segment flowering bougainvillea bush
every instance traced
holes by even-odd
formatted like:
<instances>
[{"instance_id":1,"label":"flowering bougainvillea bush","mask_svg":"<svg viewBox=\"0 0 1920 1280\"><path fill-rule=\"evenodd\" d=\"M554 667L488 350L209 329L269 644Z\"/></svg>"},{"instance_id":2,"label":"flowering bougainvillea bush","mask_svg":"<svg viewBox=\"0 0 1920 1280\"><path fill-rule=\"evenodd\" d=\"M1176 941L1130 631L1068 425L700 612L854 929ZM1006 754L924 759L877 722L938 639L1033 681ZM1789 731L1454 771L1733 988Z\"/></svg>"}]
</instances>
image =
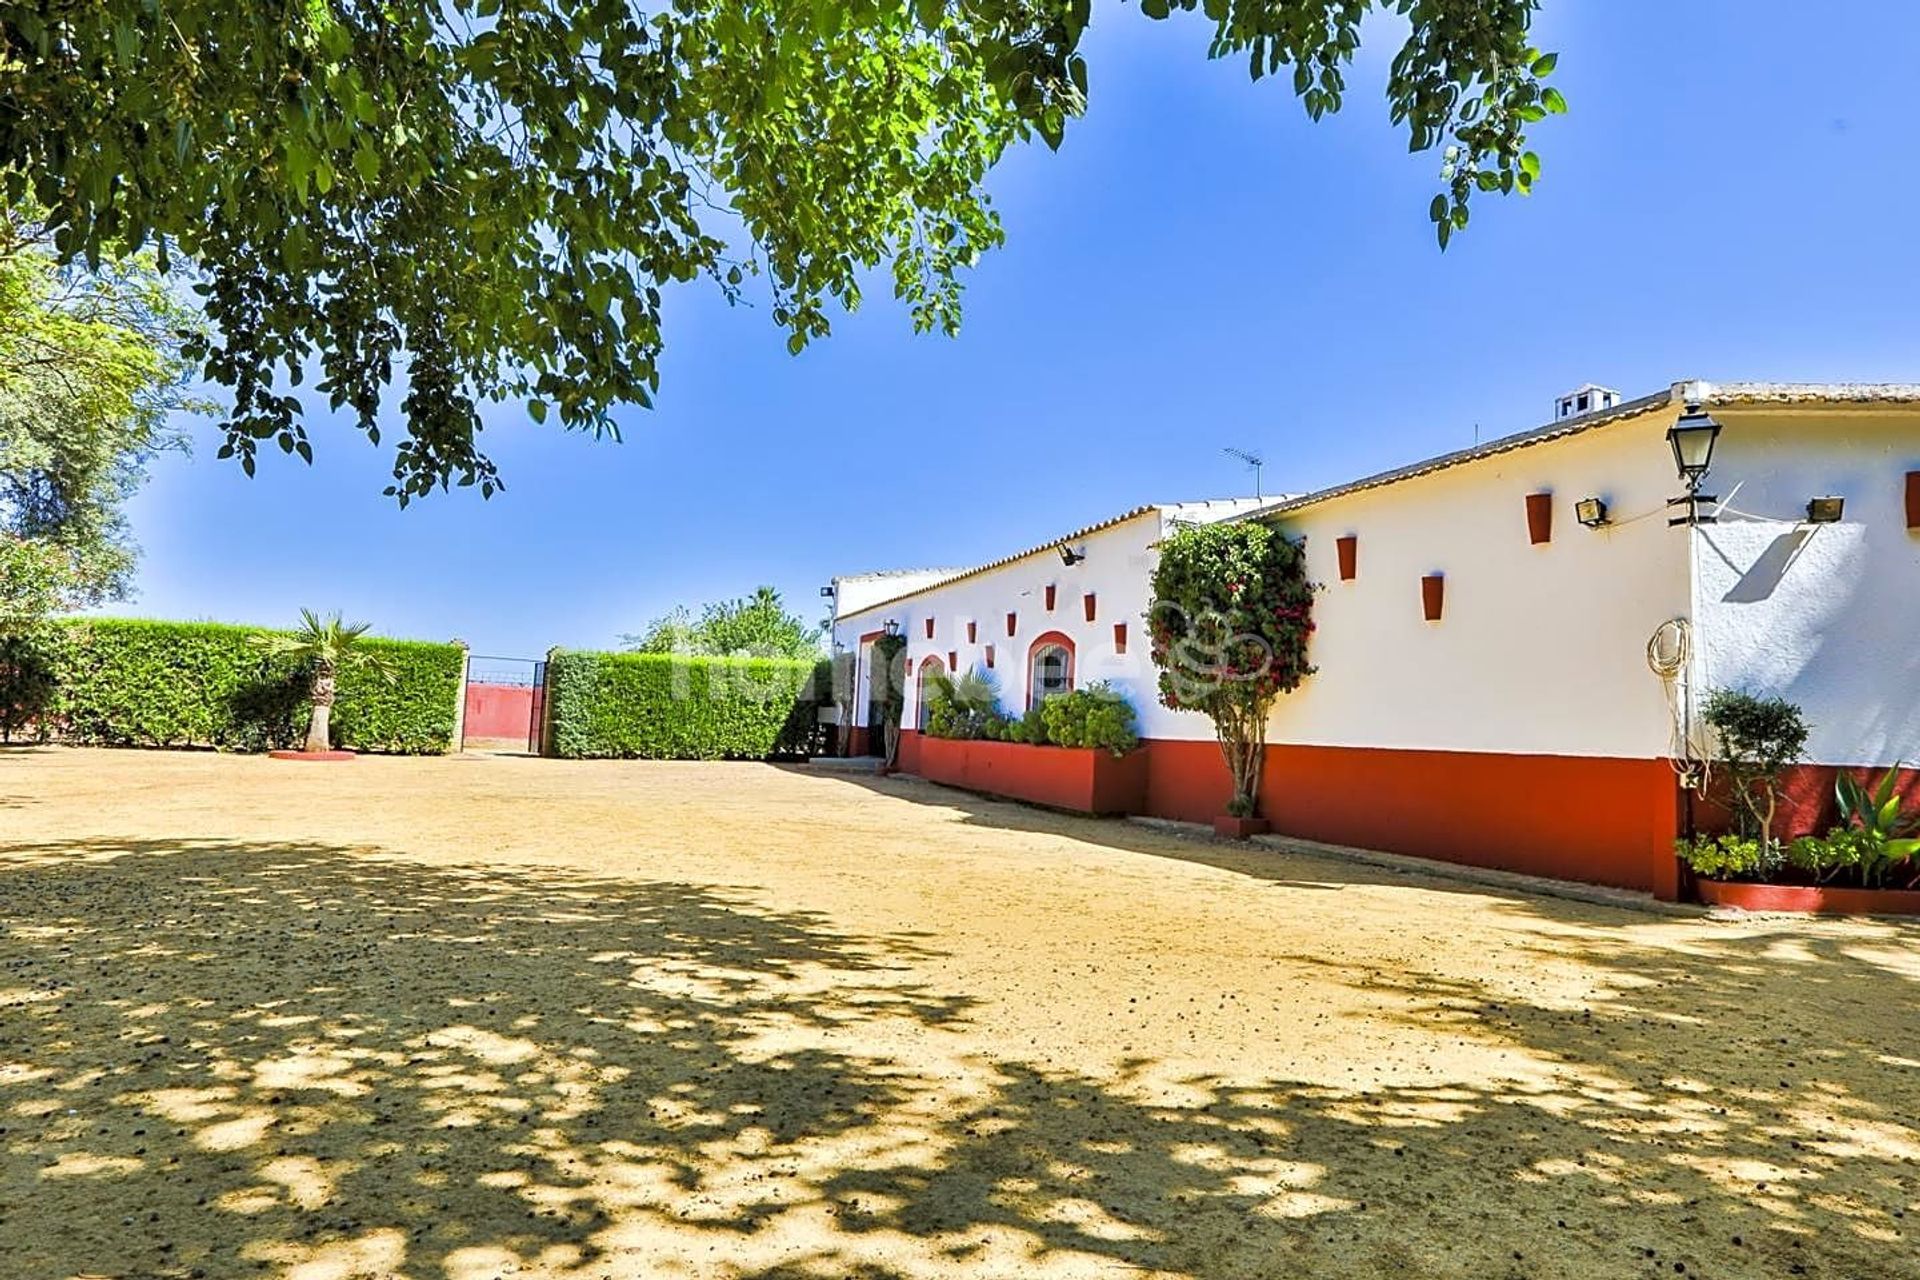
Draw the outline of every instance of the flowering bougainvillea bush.
<instances>
[{"instance_id":1,"label":"flowering bougainvillea bush","mask_svg":"<svg viewBox=\"0 0 1920 1280\"><path fill-rule=\"evenodd\" d=\"M1315 587L1305 573L1305 544L1257 521L1182 528L1163 540L1153 582L1154 602L1148 616L1152 658L1159 670L1160 702L1171 709L1196 711L1211 717L1233 781L1229 812L1238 816L1255 815L1269 715L1276 698L1295 689L1315 669L1307 662Z\"/></svg>"}]
</instances>

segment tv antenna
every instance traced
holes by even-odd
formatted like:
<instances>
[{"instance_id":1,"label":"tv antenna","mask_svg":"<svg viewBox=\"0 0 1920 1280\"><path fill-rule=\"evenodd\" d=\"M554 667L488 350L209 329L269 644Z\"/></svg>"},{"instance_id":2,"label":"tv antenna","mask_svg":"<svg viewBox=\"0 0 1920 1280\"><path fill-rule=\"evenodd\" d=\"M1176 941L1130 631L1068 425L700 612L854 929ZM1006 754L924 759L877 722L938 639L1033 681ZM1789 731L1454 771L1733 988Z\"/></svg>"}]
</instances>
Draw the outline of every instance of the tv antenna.
<instances>
[{"instance_id":1,"label":"tv antenna","mask_svg":"<svg viewBox=\"0 0 1920 1280\"><path fill-rule=\"evenodd\" d=\"M1264 458L1256 452L1234 447L1226 447L1223 451L1253 471L1254 476L1256 500L1261 500L1263 496L1261 485L1261 471L1264 465Z\"/></svg>"}]
</instances>

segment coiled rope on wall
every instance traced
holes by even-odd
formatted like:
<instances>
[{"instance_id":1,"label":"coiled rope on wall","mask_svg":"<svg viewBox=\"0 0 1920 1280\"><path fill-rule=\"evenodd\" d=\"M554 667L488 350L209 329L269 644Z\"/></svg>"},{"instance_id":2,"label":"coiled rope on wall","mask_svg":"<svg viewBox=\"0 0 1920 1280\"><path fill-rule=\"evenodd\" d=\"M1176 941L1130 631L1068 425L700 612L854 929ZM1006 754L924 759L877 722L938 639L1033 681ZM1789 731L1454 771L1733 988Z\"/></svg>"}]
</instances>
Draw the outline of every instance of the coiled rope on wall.
<instances>
[{"instance_id":1,"label":"coiled rope on wall","mask_svg":"<svg viewBox=\"0 0 1920 1280\"><path fill-rule=\"evenodd\" d=\"M1699 792L1705 792L1709 771L1707 756L1696 749L1691 671L1694 648L1693 630L1689 618L1679 617L1664 622L1655 629L1647 644L1646 653L1648 667L1662 682L1667 701L1670 729L1669 760L1684 784Z\"/></svg>"}]
</instances>

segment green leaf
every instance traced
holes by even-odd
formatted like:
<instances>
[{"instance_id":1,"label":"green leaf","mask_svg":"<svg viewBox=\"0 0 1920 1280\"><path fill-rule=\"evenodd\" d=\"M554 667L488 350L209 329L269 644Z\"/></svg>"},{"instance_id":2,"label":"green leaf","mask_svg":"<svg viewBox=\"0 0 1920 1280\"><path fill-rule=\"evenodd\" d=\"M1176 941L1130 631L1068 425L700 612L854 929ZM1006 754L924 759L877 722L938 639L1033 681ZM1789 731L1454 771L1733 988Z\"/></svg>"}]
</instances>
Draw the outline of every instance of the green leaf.
<instances>
[{"instance_id":1,"label":"green leaf","mask_svg":"<svg viewBox=\"0 0 1920 1280\"><path fill-rule=\"evenodd\" d=\"M1531 73L1538 77L1550 76L1557 66L1558 54L1550 52L1539 55L1531 65Z\"/></svg>"},{"instance_id":2,"label":"green leaf","mask_svg":"<svg viewBox=\"0 0 1920 1280\"><path fill-rule=\"evenodd\" d=\"M1568 108L1567 102L1558 88L1549 87L1542 93L1541 104L1545 111L1554 114L1564 114Z\"/></svg>"}]
</instances>

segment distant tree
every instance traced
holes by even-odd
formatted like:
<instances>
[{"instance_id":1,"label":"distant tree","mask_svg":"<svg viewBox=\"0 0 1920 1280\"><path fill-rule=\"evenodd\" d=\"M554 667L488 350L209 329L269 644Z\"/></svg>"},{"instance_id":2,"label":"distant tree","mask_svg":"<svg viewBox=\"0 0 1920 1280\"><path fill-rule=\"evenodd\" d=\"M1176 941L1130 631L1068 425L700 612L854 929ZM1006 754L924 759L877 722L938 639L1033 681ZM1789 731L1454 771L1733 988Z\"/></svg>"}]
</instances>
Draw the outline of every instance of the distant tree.
<instances>
[{"instance_id":1,"label":"distant tree","mask_svg":"<svg viewBox=\"0 0 1920 1280\"><path fill-rule=\"evenodd\" d=\"M251 473L262 441L309 456L301 403L284 385L317 372L317 391L378 444L381 405L396 394L404 424L389 490L403 502L451 482L493 492L500 477L478 446L481 402L524 398L534 420L611 433L610 405L649 404L658 387L665 288L706 277L731 301L757 276L792 351L829 332L829 310L858 306L868 274L883 268L919 330L957 330L961 272L1004 238L984 187L1009 145L1035 135L1054 147L1085 104L1089 71L1079 49L1092 0L689 0L644 5L627 0L90 0L86 2L0 4L0 193L48 208L63 261L89 261L150 243L194 261L216 337L196 347L208 380L233 389L225 449ZM1524 133L1564 103L1543 81L1555 63L1529 40L1538 0L1139 0L1149 18L1199 10L1212 27L1211 56L1244 61L1254 79L1283 72L1312 119L1340 109L1362 33L1402 40L1387 75L1387 105L1413 150L1444 152L1430 215L1442 241L1465 224L1474 192L1528 190L1540 169Z\"/></svg>"},{"instance_id":2,"label":"distant tree","mask_svg":"<svg viewBox=\"0 0 1920 1280\"><path fill-rule=\"evenodd\" d=\"M146 465L157 452L185 446L172 414L197 405L187 395L189 366L181 354L198 321L176 298L148 256L102 262L98 269L63 268L31 217L0 211L0 627L22 629L53 613L124 596L137 554L126 528L123 505L144 478Z\"/></svg>"},{"instance_id":3,"label":"distant tree","mask_svg":"<svg viewBox=\"0 0 1920 1280\"><path fill-rule=\"evenodd\" d=\"M705 605L697 621L684 605L652 621L643 632L621 636L622 642L631 651L651 653L676 653L703 656L741 656L806 659L821 657L824 628L806 622L786 610L779 592L770 586L760 586L752 596Z\"/></svg>"},{"instance_id":4,"label":"distant tree","mask_svg":"<svg viewBox=\"0 0 1920 1280\"><path fill-rule=\"evenodd\" d=\"M256 648L265 654L289 658L307 668L311 714L305 745L307 752L330 751L330 713L335 702L337 675L346 670L368 670L392 683L396 676L388 659L357 644L370 628L366 623L345 624L339 611L323 618L303 608L300 626L292 632L261 632L251 638Z\"/></svg>"}]
</instances>

